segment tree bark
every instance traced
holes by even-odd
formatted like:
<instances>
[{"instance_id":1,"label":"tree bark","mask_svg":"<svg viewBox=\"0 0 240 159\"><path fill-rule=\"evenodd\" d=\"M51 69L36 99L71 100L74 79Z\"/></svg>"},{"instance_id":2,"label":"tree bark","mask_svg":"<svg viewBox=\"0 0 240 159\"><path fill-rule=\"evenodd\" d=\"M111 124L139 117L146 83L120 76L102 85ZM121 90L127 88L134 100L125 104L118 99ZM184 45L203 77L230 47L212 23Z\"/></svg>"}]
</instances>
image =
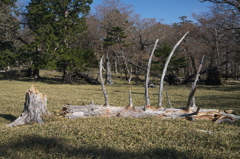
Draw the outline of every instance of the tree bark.
<instances>
[{"instance_id":1,"label":"tree bark","mask_svg":"<svg viewBox=\"0 0 240 159\"><path fill-rule=\"evenodd\" d=\"M38 69L34 69L33 72L33 76L35 79L39 79L40 77L40 70Z\"/></svg>"},{"instance_id":2,"label":"tree bark","mask_svg":"<svg viewBox=\"0 0 240 159\"><path fill-rule=\"evenodd\" d=\"M41 70L37 69L28 68L27 72L26 77L28 77L36 79L40 78L40 71Z\"/></svg>"},{"instance_id":3,"label":"tree bark","mask_svg":"<svg viewBox=\"0 0 240 159\"><path fill-rule=\"evenodd\" d=\"M131 90L129 90L129 106L126 108L134 108L132 100Z\"/></svg>"},{"instance_id":4,"label":"tree bark","mask_svg":"<svg viewBox=\"0 0 240 159\"><path fill-rule=\"evenodd\" d=\"M102 74L103 66L102 68L103 59L103 55L101 59L100 58L100 62L99 71L100 81L102 88L104 96L105 102L104 106L109 106L108 95L104 85L104 82Z\"/></svg>"},{"instance_id":5,"label":"tree bark","mask_svg":"<svg viewBox=\"0 0 240 159\"><path fill-rule=\"evenodd\" d=\"M163 84L166 72L167 72L167 68L173 54L178 46L186 36L189 32L187 32L177 43L172 50L166 61L162 74L160 84L159 92L158 107L162 107L162 98Z\"/></svg>"},{"instance_id":6,"label":"tree bark","mask_svg":"<svg viewBox=\"0 0 240 159\"><path fill-rule=\"evenodd\" d=\"M84 80L91 84L96 85L100 85L101 84L96 77L96 79L94 79L94 78L89 76L89 75L81 73L76 72L76 75L80 77L86 79Z\"/></svg>"},{"instance_id":7,"label":"tree bark","mask_svg":"<svg viewBox=\"0 0 240 159\"><path fill-rule=\"evenodd\" d=\"M149 77L151 65L153 55L157 46L157 44L159 40L158 38L155 42L154 48L153 49L150 55L148 63L147 70L145 77L145 94L146 104L144 109L145 109L150 106L150 102L148 90L149 82Z\"/></svg>"},{"instance_id":8,"label":"tree bark","mask_svg":"<svg viewBox=\"0 0 240 159\"><path fill-rule=\"evenodd\" d=\"M115 74L119 73L118 70L118 66L117 59L115 59L114 64L114 66Z\"/></svg>"},{"instance_id":9,"label":"tree bark","mask_svg":"<svg viewBox=\"0 0 240 159\"><path fill-rule=\"evenodd\" d=\"M69 119L84 117L100 116L107 117L132 117L136 118L145 117L155 117L165 119L184 119L192 121L197 120L209 120L218 123L220 123L226 121L223 119L227 119L231 122L229 123L234 123L235 121L240 120L240 116L239 116L232 114L233 110L220 111L216 109L202 109L198 108L196 111L192 110L187 111L186 112L185 107L181 108L156 108L150 107L149 109L145 110L144 106L129 106L125 107L113 106L106 107L101 105L91 105L81 106L67 105L63 107L61 111L62 111L60 115L65 117Z\"/></svg>"},{"instance_id":10,"label":"tree bark","mask_svg":"<svg viewBox=\"0 0 240 159\"><path fill-rule=\"evenodd\" d=\"M106 85L112 85L113 84L112 79L111 70L110 61L108 53L108 50L106 53Z\"/></svg>"},{"instance_id":11,"label":"tree bark","mask_svg":"<svg viewBox=\"0 0 240 159\"><path fill-rule=\"evenodd\" d=\"M195 75L197 72L195 61L195 59L193 55L190 55L190 57L192 65L194 72Z\"/></svg>"},{"instance_id":12,"label":"tree bark","mask_svg":"<svg viewBox=\"0 0 240 159\"><path fill-rule=\"evenodd\" d=\"M33 86L27 91L24 105L24 109L22 113L16 120L9 124L7 126L11 127L20 125L29 124L36 122L37 123L42 124L44 123L43 116L44 115L50 115L50 114L47 108L47 99L45 94L44 96L41 92L40 94L37 89Z\"/></svg>"},{"instance_id":13,"label":"tree bark","mask_svg":"<svg viewBox=\"0 0 240 159\"><path fill-rule=\"evenodd\" d=\"M195 79L192 86L191 90L189 94L188 103L187 101L186 109L189 110L191 106L192 107L195 109L196 109L195 98L196 85L198 80L200 76L200 72L202 67L205 56L203 56L201 61L197 72L196 75Z\"/></svg>"},{"instance_id":14,"label":"tree bark","mask_svg":"<svg viewBox=\"0 0 240 159\"><path fill-rule=\"evenodd\" d=\"M66 84L73 84L72 77L71 78L71 73L68 71L64 71L63 79L63 83Z\"/></svg>"},{"instance_id":15,"label":"tree bark","mask_svg":"<svg viewBox=\"0 0 240 159\"><path fill-rule=\"evenodd\" d=\"M128 83L130 83L132 78L132 69L130 65L128 66L127 62L126 57L123 56L123 60L125 65L124 71L125 69L125 78Z\"/></svg>"},{"instance_id":16,"label":"tree bark","mask_svg":"<svg viewBox=\"0 0 240 159\"><path fill-rule=\"evenodd\" d=\"M228 80L229 76L228 66L229 68L228 64L229 58L229 53L227 49L226 51L226 58L227 64L225 66L225 76L226 74L225 80Z\"/></svg>"}]
</instances>

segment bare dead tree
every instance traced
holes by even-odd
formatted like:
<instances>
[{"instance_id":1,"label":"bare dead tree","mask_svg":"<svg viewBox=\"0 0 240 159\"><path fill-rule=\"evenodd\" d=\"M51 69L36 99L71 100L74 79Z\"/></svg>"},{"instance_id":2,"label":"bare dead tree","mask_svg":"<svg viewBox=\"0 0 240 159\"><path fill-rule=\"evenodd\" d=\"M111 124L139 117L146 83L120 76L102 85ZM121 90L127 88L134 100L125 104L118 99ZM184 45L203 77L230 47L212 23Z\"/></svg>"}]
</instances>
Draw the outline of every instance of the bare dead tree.
<instances>
[{"instance_id":1,"label":"bare dead tree","mask_svg":"<svg viewBox=\"0 0 240 159\"><path fill-rule=\"evenodd\" d=\"M129 107L131 107L132 109L133 105L132 99L131 90L129 90L129 91Z\"/></svg>"},{"instance_id":2,"label":"bare dead tree","mask_svg":"<svg viewBox=\"0 0 240 159\"><path fill-rule=\"evenodd\" d=\"M173 54L178 46L179 44L180 46L180 44L189 32L187 32L176 44L173 48L171 52L166 61L162 74L160 83L159 94L158 107L162 107L162 96L163 86L164 80L167 70L167 68Z\"/></svg>"},{"instance_id":3,"label":"bare dead tree","mask_svg":"<svg viewBox=\"0 0 240 159\"><path fill-rule=\"evenodd\" d=\"M200 0L200 2L206 2L206 1L220 4L226 4L233 7L236 11L240 11L240 4L239 0Z\"/></svg>"},{"instance_id":4,"label":"bare dead tree","mask_svg":"<svg viewBox=\"0 0 240 159\"><path fill-rule=\"evenodd\" d=\"M203 63L205 56L203 56L201 61L197 72L196 75L195 79L193 83L192 88L190 92L188 102L186 108L189 110L190 107L192 107L196 108L195 99L194 95L196 90L196 85L200 75L200 73Z\"/></svg>"},{"instance_id":5,"label":"bare dead tree","mask_svg":"<svg viewBox=\"0 0 240 159\"><path fill-rule=\"evenodd\" d=\"M106 52L106 57L105 55L106 59L105 57L106 63L106 84L108 85L112 85L113 84L112 79L111 68L109 54L107 50Z\"/></svg>"},{"instance_id":6,"label":"bare dead tree","mask_svg":"<svg viewBox=\"0 0 240 159\"><path fill-rule=\"evenodd\" d=\"M99 72L100 76L100 81L102 88L104 96L105 102L104 106L109 106L108 97L108 95L104 85L104 82L102 74L103 65L102 67L103 59L104 56L102 56L102 58L100 60Z\"/></svg>"},{"instance_id":7,"label":"bare dead tree","mask_svg":"<svg viewBox=\"0 0 240 159\"><path fill-rule=\"evenodd\" d=\"M166 96L168 103L168 105L171 107L169 108L173 108L169 97L168 95L168 91L166 89Z\"/></svg>"},{"instance_id":8,"label":"bare dead tree","mask_svg":"<svg viewBox=\"0 0 240 159\"><path fill-rule=\"evenodd\" d=\"M149 78L150 71L152 59L154 53L157 46L157 44L159 40L157 39L155 42L153 49L150 55L148 63L147 70L145 77L145 94L146 104L144 108L145 110L146 108L146 107L150 106L150 102L148 90Z\"/></svg>"},{"instance_id":9,"label":"bare dead tree","mask_svg":"<svg viewBox=\"0 0 240 159\"><path fill-rule=\"evenodd\" d=\"M196 91L196 87L192 87L192 91L191 89L188 100L187 105L185 109L185 110L189 111L190 108L193 102L195 93Z\"/></svg>"},{"instance_id":10,"label":"bare dead tree","mask_svg":"<svg viewBox=\"0 0 240 159\"><path fill-rule=\"evenodd\" d=\"M132 78L132 68L130 64L129 67L125 56L123 55L122 57L124 62L125 68L124 67L125 71L125 74L127 82L130 83ZM129 76L130 77L127 77L127 73Z\"/></svg>"}]
</instances>

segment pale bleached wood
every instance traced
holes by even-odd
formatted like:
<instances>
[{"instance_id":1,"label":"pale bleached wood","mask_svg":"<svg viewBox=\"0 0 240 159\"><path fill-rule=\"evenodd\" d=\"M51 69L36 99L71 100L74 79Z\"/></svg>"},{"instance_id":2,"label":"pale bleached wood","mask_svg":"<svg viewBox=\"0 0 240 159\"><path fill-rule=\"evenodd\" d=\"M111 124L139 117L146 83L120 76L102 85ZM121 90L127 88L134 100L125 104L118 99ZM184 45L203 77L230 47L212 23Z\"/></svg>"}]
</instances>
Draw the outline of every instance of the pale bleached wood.
<instances>
[{"instance_id":1,"label":"pale bleached wood","mask_svg":"<svg viewBox=\"0 0 240 159\"><path fill-rule=\"evenodd\" d=\"M103 59L103 55L102 58L100 60L99 73L101 86L102 86L103 95L104 95L105 102L104 106L109 106L108 97L108 95L104 85L103 74L102 76L103 65L102 67Z\"/></svg>"},{"instance_id":2,"label":"pale bleached wood","mask_svg":"<svg viewBox=\"0 0 240 159\"><path fill-rule=\"evenodd\" d=\"M155 42L153 49L150 55L147 67L147 71L145 77L145 97L146 103L145 108L146 110L146 107L150 106L150 100L148 90L149 77L151 65L153 55L154 55L155 50L157 46L157 44L159 40L158 38Z\"/></svg>"},{"instance_id":3,"label":"pale bleached wood","mask_svg":"<svg viewBox=\"0 0 240 159\"><path fill-rule=\"evenodd\" d=\"M162 103L162 96L163 86L164 80L167 70L167 68L172 56L176 49L180 44L189 32L187 32L176 44L173 48L171 52L166 61L161 77L159 92L158 105L158 107L162 107L163 106Z\"/></svg>"},{"instance_id":4,"label":"pale bleached wood","mask_svg":"<svg viewBox=\"0 0 240 159\"><path fill-rule=\"evenodd\" d=\"M197 73L196 72L196 76L195 79L192 85L191 92L190 90L188 101L186 107L186 108L188 111L190 107L192 107L196 109L195 98L196 85L200 75L200 73L203 63L205 56L202 57Z\"/></svg>"},{"instance_id":5,"label":"pale bleached wood","mask_svg":"<svg viewBox=\"0 0 240 159\"><path fill-rule=\"evenodd\" d=\"M218 123L220 123L227 120L226 119L232 123L238 120L240 120L240 116L237 116L230 113L226 113L225 111L220 111L216 109L201 109L199 108L195 111L191 110L187 111L186 112L185 107L179 108L155 108L151 107L145 110L144 106L125 107L113 106L105 107L101 105L93 105L81 106L67 105L61 110L65 113L62 114L67 118L71 119L83 117L99 116L106 117L132 117L136 118L149 117L155 117L165 119L184 119L192 121L197 120L209 120Z\"/></svg>"},{"instance_id":6,"label":"pale bleached wood","mask_svg":"<svg viewBox=\"0 0 240 159\"><path fill-rule=\"evenodd\" d=\"M131 90L129 90L129 107L133 107L132 96L131 94Z\"/></svg>"},{"instance_id":7,"label":"pale bleached wood","mask_svg":"<svg viewBox=\"0 0 240 159\"><path fill-rule=\"evenodd\" d=\"M168 102L168 106L169 104L170 108L174 108L173 107L171 103L170 99L168 95L168 91L166 89L166 97Z\"/></svg>"},{"instance_id":8,"label":"pale bleached wood","mask_svg":"<svg viewBox=\"0 0 240 159\"><path fill-rule=\"evenodd\" d=\"M34 123L44 124L43 115L50 115L50 113L47 108L47 97L41 93L33 86L27 91L25 99L24 108L22 114L15 120L11 123L6 126L10 126L9 127L15 126Z\"/></svg>"}]
</instances>

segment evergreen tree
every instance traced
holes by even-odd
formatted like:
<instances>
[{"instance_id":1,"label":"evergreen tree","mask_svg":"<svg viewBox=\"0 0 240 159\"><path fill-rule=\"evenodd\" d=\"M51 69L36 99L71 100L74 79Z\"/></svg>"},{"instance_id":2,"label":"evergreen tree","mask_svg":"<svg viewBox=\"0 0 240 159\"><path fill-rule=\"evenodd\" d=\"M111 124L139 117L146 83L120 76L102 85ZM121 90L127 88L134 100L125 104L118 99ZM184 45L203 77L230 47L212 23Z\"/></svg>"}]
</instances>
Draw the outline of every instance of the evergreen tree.
<instances>
[{"instance_id":1,"label":"evergreen tree","mask_svg":"<svg viewBox=\"0 0 240 159\"><path fill-rule=\"evenodd\" d=\"M114 52L111 49L112 46L113 48L115 44L121 45L119 49L122 51L122 46L126 46L125 41L123 39L127 37L125 34L124 29L122 27L118 26L115 26L107 30L107 36L104 40L104 42L103 44L106 50L106 57L105 55L106 63L106 83L107 85L111 85L114 83L112 82L111 69L110 64L109 51L110 51ZM116 57L116 54L115 55Z\"/></svg>"},{"instance_id":2,"label":"evergreen tree","mask_svg":"<svg viewBox=\"0 0 240 159\"><path fill-rule=\"evenodd\" d=\"M14 46L14 40L12 37L12 31L16 31L19 28L17 18L13 16L14 8L14 7L16 0L2 0L4 1L0 1L0 43L0 66L1 68L9 66L14 65L16 60L16 46Z\"/></svg>"},{"instance_id":3,"label":"evergreen tree","mask_svg":"<svg viewBox=\"0 0 240 159\"><path fill-rule=\"evenodd\" d=\"M124 44L125 42L123 39L127 37L127 34L126 36L123 28L119 26L116 26L111 28L107 31L107 36L105 40L104 38L104 46L111 46L115 44L122 44L124 45L123 46L127 44Z\"/></svg>"},{"instance_id":4,"label":"evergreen tree","mask_svg":"<svg viewBox=\"0 0 240 159\"><path fill-rule=\"evenodd\" d=\"M1 42L0 40L0 67L3 67L1 68L8 66L14 65L15 63L16 54L15 53L15 49L12 44L11 42Z\"/></svg>"},{"instance_id":5,"label":"evergreen tree","mask_svg":"<svg viewBox=\"0 0 240 159\"><path fill-rule=\"evenodd\" d=\"M91 59L82 59L85 57L89 57L90 55L85 56L84 54L91 54L91 56L94 56L92 51L85 49L77 42L83 33L87 28L85 18L90 9L90 5L92 2L92 0L65 0L61 1L57 0L32 0L27 7L28 13L27 12L28 24L29 28L34 32L35 38L34 42L28 47L32 53L28 56L32 57L33 64L32 67L36 69L45 68L50 68L55 69L57 68L63 72L63 83L72 83L71 72L77 67L86 66L86 61Z\"/></svg>"},{"instance_id":6,"label":"evergreen tree","mask_svg":"<svg viewBox=\"0 0 240 159\"><path fill-rule=\"evenodd\" d=\"M153 64L152 69L155 71L162 72L163 69L166 61L168 57L172 50L172 47L168 45L166 41L165 41L162 46L155 50L155 54L156 60L153 61ZM180 57L177 55L173 55L170 62L169 61L168 72L169 70L172 74L174 72L172 71L177 71L181 68L182 68L186 67L186 61L184 57Z\"/></svg>"}]
</instances>

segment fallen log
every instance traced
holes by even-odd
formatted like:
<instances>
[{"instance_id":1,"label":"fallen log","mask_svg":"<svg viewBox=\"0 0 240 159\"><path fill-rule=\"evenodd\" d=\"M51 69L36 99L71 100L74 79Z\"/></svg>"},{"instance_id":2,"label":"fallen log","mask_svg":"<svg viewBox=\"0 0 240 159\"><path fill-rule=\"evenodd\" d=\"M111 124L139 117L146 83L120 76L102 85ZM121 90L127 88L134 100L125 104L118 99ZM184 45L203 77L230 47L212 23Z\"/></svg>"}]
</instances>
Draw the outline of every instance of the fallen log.
<instances>
[{"instance_id":1,"label":"fallen log","mask_svg":"<svg viewBox=\"0 0 240 159\"><path fill-rule=\"evenodd\" d=\"M225 111L221 111L216 109L202 109L198 108L197 110L194 109L186 110L185 107L179 108L166 108L148 107L146 110L144 106L133 106L131 105L126 107L112 106L95 105L91 105L81 106L67 105L62 108L62 114L59 116L63 116L69 119L73 119L83 117L94 117L98 116L105 117L132 117L136 118L149 117L156 117L164 119L184 119L192 121L199 120L208 120L212 121L216 123L221 123L228 119L229 123L233 123L238 120L240 120L240 116L235 115L231 114L232 110ZM224 113L229 111L231 113L228 113Z\"/></svg>"},{"instance_id":2,"label":"fallen log","mask_svg":"<svg viewBox=\"0 0 240 159\"><path fill-rule=\"evenodd\" d=\"M30 124L35 122L41 124L45 123L44 122L43 119L43 115L50 115L50 113L47 108L47 100L46 95L44 95L37 90L33 85L27 92L26 95L25 99L24 108L22 114L15 120L11 123L6 125L10 127L27 124Z\"/></svg>"},{"instance_id":3,"label":"fallen log","mask_svg":"<svg viewBox=\"0 0 240 159\"><path fill-rule=\"evenodd\" d=\"M90 84L96 85L100 85L101 83L97 80L99 79L94 79L94 78L89 76L89 75L81 73L76 72L75 74L80 77L84 79L86 80L84 81L86 81Z\"/></svg>"}]
</instances>

